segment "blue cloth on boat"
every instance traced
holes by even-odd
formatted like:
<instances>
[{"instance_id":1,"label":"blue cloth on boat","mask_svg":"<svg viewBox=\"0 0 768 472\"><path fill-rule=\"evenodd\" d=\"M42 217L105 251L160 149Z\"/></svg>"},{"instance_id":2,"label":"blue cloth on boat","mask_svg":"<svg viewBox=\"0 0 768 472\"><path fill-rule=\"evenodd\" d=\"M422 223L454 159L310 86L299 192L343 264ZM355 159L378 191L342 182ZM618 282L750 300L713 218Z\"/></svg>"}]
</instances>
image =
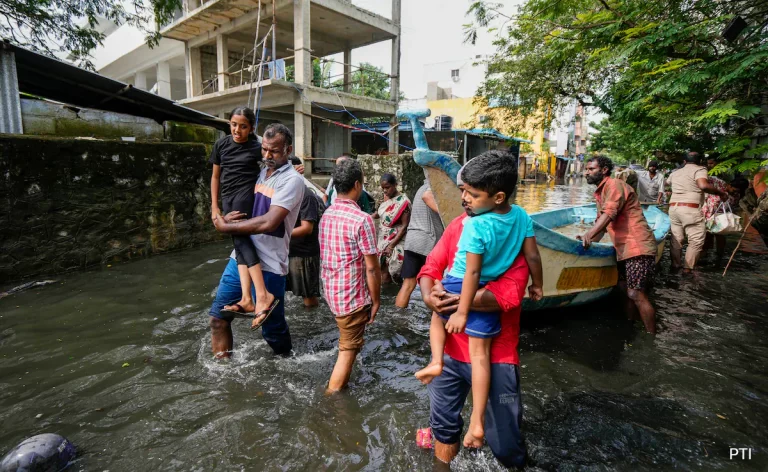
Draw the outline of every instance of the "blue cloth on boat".
<instances>
[{"instance_id":1,"label":"blue cloth on boat","mask_svg":"<svg viewBox=\"0 0 768 472\"><path fill-rule=\"evenodd\" d=\"M491 338L497 336L501 331L500 312L481 312L469 310L465 333L469 336L479 338ZM448 293L455 294L460 294L463 283L463 279L456 278L448 274L442 281L443 286ZM482 288L486 283L481 281L478 288ZM443 317L446 321L449 317Z\"/></svg>"},{"instance_id":2,"label":"blue cloth on boat","mask_svg":"<svg viewBox=\"0 0 768 472\"><path fill-rule=\"evenodd\" d=\"M292 343L288 325L285 319L285 297L286 277L262 269L266 289L276 297L279 302L262 326L262 336L276 354L288 354L292 349ZM215 299L209 312L209 316L231 322L235 316L220 313L224 306L240 301L242 294L236 260L230 258L220 280ZM256 300L255 292L252 286L252 298Z\"/></svg>"},{"instance_id":3,"label":"blue cloth on boat","mask_svg":"<svg viewBox=\"0 0 768 472\"><path fill-rule=\"evenodd\" d=\"M521 430L523 410L520 388L519 367L513 364L491 363L491 380L488 401L485 416L485 438L494 456L506 467L523 467L526 456L526 447ZM442 374L434 378L428 386L430 402L430 423L435 439L444 444L455 444L459 442L463 426L461 413L471 387L471 364L458 361L445 354Z\"/></svg>"},{"instance_id":4,"label":"blue cloth on boat","mask_svg":"<svg viewBox=\"0 0 768 472\"><path fill-rule=\"evenodd\" d=\"M512 205L510 211L505 214L489 212L464 219L464 225L453 265L449 274L460 279L464 277L466 270L466 262L467 252L483 255L483 260L480 281L487 282L497 279L511 266L521 250L525 238L534 236L533 222L527 213L520 206Z\"/></svg>"}]
</instances>

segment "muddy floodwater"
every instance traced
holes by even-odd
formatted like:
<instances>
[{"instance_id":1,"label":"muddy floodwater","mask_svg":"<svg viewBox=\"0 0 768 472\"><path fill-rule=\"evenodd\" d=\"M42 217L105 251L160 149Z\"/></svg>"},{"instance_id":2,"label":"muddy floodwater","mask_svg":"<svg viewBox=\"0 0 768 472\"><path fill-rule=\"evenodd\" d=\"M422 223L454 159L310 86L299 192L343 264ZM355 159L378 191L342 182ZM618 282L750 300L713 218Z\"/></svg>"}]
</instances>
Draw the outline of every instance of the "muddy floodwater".
<instances>
[{"instance_id":1,"label":"muddy floodwater","mask_svg":"<svg viewBox=\"0 0 768 472\"><path fill-rule=\"evenodd\" d=\"M288 295L286 313L293 338L295 355L287 358L274 357L263 339L240 320L234 323L235 352L229 363L212 360L207 314L231 245L227 241L176 253L57 278L57 283L0 299L0 455L30 435L47 432L61 433L77 445L81 453L72 470L94 471L433 470L432 454L415 447L415 429L429 425L427 391L412 375L428 361L428 314L416 291L409 310L393 308L396 286L386 286L380 314L368 333L347 392L330 398L322 393L336 356L337 328L326 306L306 311L298 300ZM616 297L583 307L524 315L520 345L525 434L533 470L768 470L768 257L739 253L726 276L709 261L695 277L669 274L667 253L650 295L657 307L660 330L655 338L644 333L640 324L628 322ZM572 186L524 185L516 200L531 212L590 202L592 188L578 183ZM452 470L502 470L487 448L476 454L462 452ZM731 459L730 448L751 448L751 459L740 453Z\"/></svg>"}]
</instances>

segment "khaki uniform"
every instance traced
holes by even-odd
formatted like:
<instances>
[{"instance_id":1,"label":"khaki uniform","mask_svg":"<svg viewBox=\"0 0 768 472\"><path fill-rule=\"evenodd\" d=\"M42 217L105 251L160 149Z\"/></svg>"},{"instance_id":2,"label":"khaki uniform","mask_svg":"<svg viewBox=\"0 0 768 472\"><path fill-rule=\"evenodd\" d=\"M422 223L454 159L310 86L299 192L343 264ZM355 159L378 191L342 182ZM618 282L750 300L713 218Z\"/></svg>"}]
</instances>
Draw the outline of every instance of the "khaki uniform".
<instances>
[{"instance_id":1,"label":"khaki uniform","mask_svg":"<svg viewBox=\"0 0 768 472\"><path fill-rule=\"evenodd\" d=\"M706 168L693 164L686 164L683 168L673 171L667 181L672 187L669 214L672 234L671 255L673 266L682 266L682 247L684 240L688 239L688 246L685 256L685 262L684 267L688 269L694 269L703 248L706 233L705 220L700 209L704 195L702 190L698 186L696 181L701 178L707 179L707 172ZM697 207L683 206L674 206L674 203L682 203L699 205Z\"/></svg>"}]
</instances>

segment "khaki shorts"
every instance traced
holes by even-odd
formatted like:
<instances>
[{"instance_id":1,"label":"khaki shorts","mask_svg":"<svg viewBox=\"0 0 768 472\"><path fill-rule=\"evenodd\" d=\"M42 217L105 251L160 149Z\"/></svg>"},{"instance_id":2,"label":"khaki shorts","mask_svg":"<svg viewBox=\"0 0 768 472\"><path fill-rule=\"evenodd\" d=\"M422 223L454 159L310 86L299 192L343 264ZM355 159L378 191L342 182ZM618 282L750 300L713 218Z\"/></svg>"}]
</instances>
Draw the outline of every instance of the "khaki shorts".
<instances>
[{"instance_id":1,"label":"khaki shorts","mask_svg":"<svg viewBox=\"0 0 768 472\"><path fill-rule=\"evenodd\" d=\"M365 328L370 318L370 306L365 306L347 315L336 317L336 322L340 332L339 341L339 351L361 351L364 341L364 334Z\"/></svg>"}]
</instances>

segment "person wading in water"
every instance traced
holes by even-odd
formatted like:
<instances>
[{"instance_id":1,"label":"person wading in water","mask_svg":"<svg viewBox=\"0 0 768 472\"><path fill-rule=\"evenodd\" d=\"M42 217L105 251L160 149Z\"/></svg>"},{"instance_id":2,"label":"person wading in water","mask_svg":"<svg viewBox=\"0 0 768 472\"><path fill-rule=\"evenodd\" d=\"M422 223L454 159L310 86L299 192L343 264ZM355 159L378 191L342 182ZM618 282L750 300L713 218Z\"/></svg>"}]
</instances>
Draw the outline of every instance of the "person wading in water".
<instances>
[{"instance_id":1,"label":"person wading in water","mask_svg":"<svg viewBox=\"0 0 768 472\"><path fill-rule=\"evenodd\" d=\"M635 192L625 181L610 177L614 162L603 155L588 159L585 170L587 183L598 186L594 194L597 204L597 218L592 229L576 238L582 241L585 248L589 248L593 242L598 242L607 229L615 248L619 275L618 284L623 294L628 298L626 307L628 316L633 319L637 309L647 331L652 334L656 333L655 309L648 299L646 292L653 277L656 261L657 246L653 233L648 225Z\"/></svg>"},{"instance_id":2,"label":"person wading in water","mask_svg":"<svg viewBox=\"0 0 768 472\"><path fill-rule=\"evenodd\" d=\"M305 189L304 179L294 168L288 159L292 151L292 135L289 129L281 124L272 124L265 129L262 145L262 154L266 166L261 171L255 186L253 218L246 219L244 213L235 211L213 221L221 233L239 235L249 235L261 259L266 288L280 302L273 311L253 319L252 327L261 327L264 338L276 354L289 354L292 348L290 333L285 318L284 302L290 238L298 216ZM243 298L235 259L230 259L221 278L215 299L209 312L212 335L212 350L216 357L230 357L233 345L231 322L236 314L222 311L223 307Z\"/></svg>"}]
</instances>

